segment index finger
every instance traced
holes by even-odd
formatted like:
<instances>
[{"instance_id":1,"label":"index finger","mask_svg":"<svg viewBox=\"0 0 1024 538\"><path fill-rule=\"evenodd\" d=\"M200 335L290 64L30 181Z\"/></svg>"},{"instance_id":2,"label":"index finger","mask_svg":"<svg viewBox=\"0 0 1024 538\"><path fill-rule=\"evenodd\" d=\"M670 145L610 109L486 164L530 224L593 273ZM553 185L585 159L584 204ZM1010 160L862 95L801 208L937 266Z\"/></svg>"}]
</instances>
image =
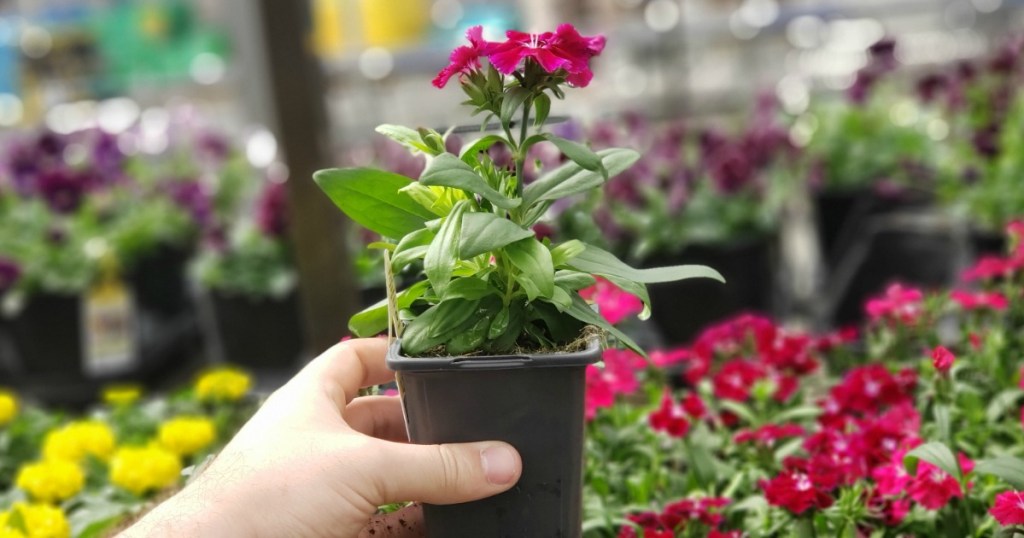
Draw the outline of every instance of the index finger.
<instances>
[{"instance_id":1,"label":"index finger","mask_svg":"<svg viewBox=\"0 0 1024 538\"><path fill-rule=\"evenodd\" d=\"M299 374L319 385L341 410L357 395L360 388L381 384L394 380L394 373L388 369L385 363L387 344L386 340L381 338L365 338L348 340L335 345L308 364Z\"/></svg>"}]
</instances>

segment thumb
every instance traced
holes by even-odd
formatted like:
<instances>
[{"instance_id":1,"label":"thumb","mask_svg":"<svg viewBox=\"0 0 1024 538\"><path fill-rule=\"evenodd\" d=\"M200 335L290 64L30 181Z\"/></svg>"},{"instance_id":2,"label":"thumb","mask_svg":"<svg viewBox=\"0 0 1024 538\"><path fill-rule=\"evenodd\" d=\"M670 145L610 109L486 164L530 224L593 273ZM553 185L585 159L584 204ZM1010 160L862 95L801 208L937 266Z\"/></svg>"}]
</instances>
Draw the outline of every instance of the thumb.
<instances>
[{"instance_id":1,"label":"thumb","mask_svg":"<svg viewBox=\"0 0 1024 538\"><path fill-rule=\"evenodd\" d=\"M419 501L431 504L453 504L482 499L508 490L520 479L523 464L518 453L510 444L495 441L457 444L422 445L386 442L383 449L375 453L385 460L373 468L382 470L376 478L378 499L373 499L376 504L410 501Z\"/></svg>"}]
</instances>

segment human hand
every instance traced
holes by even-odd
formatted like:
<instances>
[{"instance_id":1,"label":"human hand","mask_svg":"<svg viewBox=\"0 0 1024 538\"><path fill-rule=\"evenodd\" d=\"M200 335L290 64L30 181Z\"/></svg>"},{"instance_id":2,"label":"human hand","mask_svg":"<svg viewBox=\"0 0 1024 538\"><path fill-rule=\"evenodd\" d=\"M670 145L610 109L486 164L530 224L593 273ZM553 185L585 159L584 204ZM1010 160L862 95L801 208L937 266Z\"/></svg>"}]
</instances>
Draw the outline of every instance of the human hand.
<instances>
[{"instance_id":1,"label":"human hand","mask_svg":"<svg viewBox=\"0 0 1024 538\"><path fill-rule=\"evenodd\" d=\"M356 397L359 388L388 382L394 378L383 362L387 343L381 339L360 339L338 344L310 363L285 385L275 392L195 481L126 531L122 536L324 536L357 537L369 524L379 505L413 500L436 504L452 504L477 500L503 492L516 483L521 473L521 458L512 446L498 441L435 445L408 445L399 398L381 396ZM413 536L419 526L410 524L418 514L415 507L391 518L374 518L375 536ZM400 516L406 524L394 525Z\"/></svg>"}]
</instances>

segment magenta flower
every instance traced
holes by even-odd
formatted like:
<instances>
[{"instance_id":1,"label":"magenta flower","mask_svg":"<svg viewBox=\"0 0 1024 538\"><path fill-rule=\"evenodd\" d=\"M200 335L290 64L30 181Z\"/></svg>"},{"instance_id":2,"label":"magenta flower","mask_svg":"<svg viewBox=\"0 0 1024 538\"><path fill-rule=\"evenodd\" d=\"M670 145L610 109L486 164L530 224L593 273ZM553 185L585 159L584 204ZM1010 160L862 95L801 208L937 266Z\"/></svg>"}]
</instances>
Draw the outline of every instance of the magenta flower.
<instances>
[{"instance_id":1,"label":"magenta flower","mask_svg":"<svg viewBox=\"0 0 1024 538\"><path fill-rule=\"evenodd\" d=\"M666 392L663 396L659 409L651 413L648 417L648 421L651 427L656 431L661 431L667 433L671 436L680 438L685 436L688 432L690 428L690 423L687 417L685 410L680 403L674 401L670 394Z\"/></svg>"},{"instance_id":2,"label":"magenta flower","mask_svg":"<svg viewBox=\"0 0 1024 538\"><path fill-rule=\"evenodd\" d=\"M1005 296L998 292L981 292L973 293L962 290L956 290L950 293L950 298L957 303L965 310L973 310L986 308L999 311L1004 310L1009 307L1009 302Z\"/></svg>"},{"instance_id":3,"label":"magenta flower","mask_svg":"<svg viewBox=\"0 0 1024 538\"><path fill-rule=\"evenodd\" d=\"M479 58L487 53L492 44L484 40L482 36L482 27L478 25L468 29L466 36L471 44L467 46L460 46L453 50L449 57L450 63L437 74L432 83L436 88L443 88L452 76L464 74L472 70L480 68Z\"/></svg>"},{"instance_id":4,"label":"magenta flower","mask_svg":"<svg viewBox=\"0 0 1024 538\"><path fill-rule=\"evenodd\" d=\"M1000 524L1005 526L1018 525L1024 525L1024 492L1018 491L1007 491L996 496L992 507L989 512Z\"/></svg>"},{"instance_id":5,"label":"magenta flower","mask_svg":"<svg viewBox=\"0 0 1024 538\"><path fill-rule=\"evenodd\" d=\"M287 192L283 183L269 183L256 201L256 221L261 232L265 235L272 237L282 237L287 229L288 218L287 213Z\"/></svg>"},{"instance_id":6,"label":"magenta flower","mask_svg":"<svg viewBox=\"0 0 1024 538\"><path fill-rule=\"evenodd\" d=\"M937 346L932 353L932 363L937 371L944 375L948 373L952 366L955 360L955 355L946 348L942 346Z\"/></svg>"},{"instance_id":7,"label":"magenta flower","mask_svg":"<svg viewBox=\"0 0 1024 538\"><path fill-rule=\"evenodd\" d=\"M794 514L800 514L812 508L826 508L832 504L832 500L827 493L819 491L808 475L801 472L785 471L770 480L762 481L760 485L764 492L766 500L770 505L782 507Z\"/></svg>"},{"instance_id":8,"label":"magenta flower","mask_svg":"<svg viewBox=\"0 0 1024 538\"><path fill-rule=\"evenodd\" d=\"M610 324L618 324L630 315L640 313L643 308L643 303L639 298L622 290L606 279L598 277L594 286L580 290L580 296L597 304L602 315Z\"/></svg>"},{"instance_id":9,"label":"magenta flower","mask_svg":"<svg viewBox=\"0 0 1024 538\"><path fill-rule=\"evenodd\" d=\"M605 45L605 38L601 36L582 36L571 24L562 24L553 32L533 34L510 30L506 34L508 38L505 42L493 45L487 54L492 65L503 74L512 74L525 59L532 58L548 73L554 73L563 68L568 75L567 79L570 84L576 87L586 87L593 77L588 60L601 53Z\"/></svg>"},{"instance_id":10,"label":"magenta flower","mask_svg":"<svg viewBox=\"0 0 1024 538\"><path fill-rule=\"evenodd\" d=\"M938 510L946 506L952 498L963 498L963 493L960 483L953 477L941 469L925 461L920 461L917 473L907 486L909 497L929 510ZM961 453L958 457L962 469L965 474L973 471L973 462Z\"/></svg>"}]
</instances>

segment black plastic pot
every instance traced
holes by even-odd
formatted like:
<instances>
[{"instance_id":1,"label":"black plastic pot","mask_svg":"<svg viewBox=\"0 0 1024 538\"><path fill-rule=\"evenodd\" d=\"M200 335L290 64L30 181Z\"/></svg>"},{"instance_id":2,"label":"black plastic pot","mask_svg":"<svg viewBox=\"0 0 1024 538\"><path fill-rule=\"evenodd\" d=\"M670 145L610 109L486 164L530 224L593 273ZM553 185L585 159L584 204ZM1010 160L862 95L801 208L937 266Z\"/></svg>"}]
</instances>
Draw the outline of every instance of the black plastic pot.
<instances>
[{"instance_id":1,"label":"black plastic pot","mask_svg":"<svg viewBox=\"0 0 1024 538\"><path fill-rule=\"evenodd\" d=\"M990 255L994 255L1001 256L1006 255L1007 245L1006 235L1004 234L991 231L978 229L972 229L969 234L969 238L971 245L972 253L977 256Z\"/></svg>"},{"instance_id":2,"label":"black plastic pot","mask_svg":"<svg viewBox=\"0 0 1024 538\"><path fill-rule=\"evenodd\" d=\"M410 442L425 444L502 440L514 446L522 457L523 471L517 485L507 492L479 501L446 506L423 505L427 536L436 538L487 537L575 538L581 536L585 373L586 366L600 360L600 347L596 339L582 352L539 355L517 355L480 357L409 358L401 355L399 341L388 350L387 365L397 372Z\"/></svg>"},{"instance_id":3,"label":"black plastic pot","mask_svg":"<svg viewBox=\"0 0 1024 538\"><path fill-rule=\"evenodd\" d=\"M83 325L80 296L48 293L39 293L31 296L20 313L9 321L8 328L12 344L18 356L18 370L28 375L39 374L59 374L65 377L79 378L82 374L83 354Z\"/></svg>"},{"instance_id":4,"label":"black plastic pot","mask_svg":"<svg viewBox=\"0 0 1024 538\"><path fill-rule=\"evenodd\" d=\"M896 282L931 289L948 286L955 282L959 269L957 255L957 244L954 237L941 231L882 229L867 238L863 257L859 259L859 265L852 265L846 269L852 270L852 279L841 288L842 292L835 304L832 320L837 327L858 323L864 319L864 303L870 297L882 294L889 283Z\"/></svg>"},{"instance_id":5,"label":"black plastic pot","mask_svg":"<svg viewBox=\"0 0 1024 538\"><path fill-rule=\"evenodd\" d=\"M254 298L243 295L233 295L211 292L210 303L216 334L214 338L219 344L223 360L255 369L268 368L286 369L294 367L302 354L304 342L297 293L292 293L282 298Z\"/></svg>"},{"instance_id":6,"label":"black plastic pot","mask_svg":"<svg viewBox=\"0 0 1024 538\"><path fill-rule=\"evenodd\" d=\"M908 209L924 207L932 203L932 196L915 191L890 194L881 194L866 188L851 190L825 191L814 194L815 217L817 222L819 242L823 259L828 267L832 268L841 263L847 251L857 241L870 217Z\"/></svg>"},{"instance_id":7,"label":"black plastic pot","mask_svg":"<svg viewBox=\"0 0 1024 538\"><path fill-rule=\"evenodd\" d=\"M643 265L650 267L689 264L703 264L718 270L727 281L723 284L705 279L697 279L648 285L652 301L652 318L667 344L687 344L702 330L709 325L745 311L770 311L773 295L775 273L774 254L775 244L773 235L766 235L722 245L690 245L676 256L652 258Z\"/></svg>"},{"instance_id":8,"label":"black plastic pot","mask_svg":"<svg viewBox=\"0 0 1024 538\"><path fill-rule=\"evenodd\" d=\"M165 244L158 247L152 252L139 259L129 273L128 278L132 288L137 306L141 312L154 314L166 317L178 315L191 308L186 279L186 268L191 252L187 247Z\"/></svg>"}]
</instances>

